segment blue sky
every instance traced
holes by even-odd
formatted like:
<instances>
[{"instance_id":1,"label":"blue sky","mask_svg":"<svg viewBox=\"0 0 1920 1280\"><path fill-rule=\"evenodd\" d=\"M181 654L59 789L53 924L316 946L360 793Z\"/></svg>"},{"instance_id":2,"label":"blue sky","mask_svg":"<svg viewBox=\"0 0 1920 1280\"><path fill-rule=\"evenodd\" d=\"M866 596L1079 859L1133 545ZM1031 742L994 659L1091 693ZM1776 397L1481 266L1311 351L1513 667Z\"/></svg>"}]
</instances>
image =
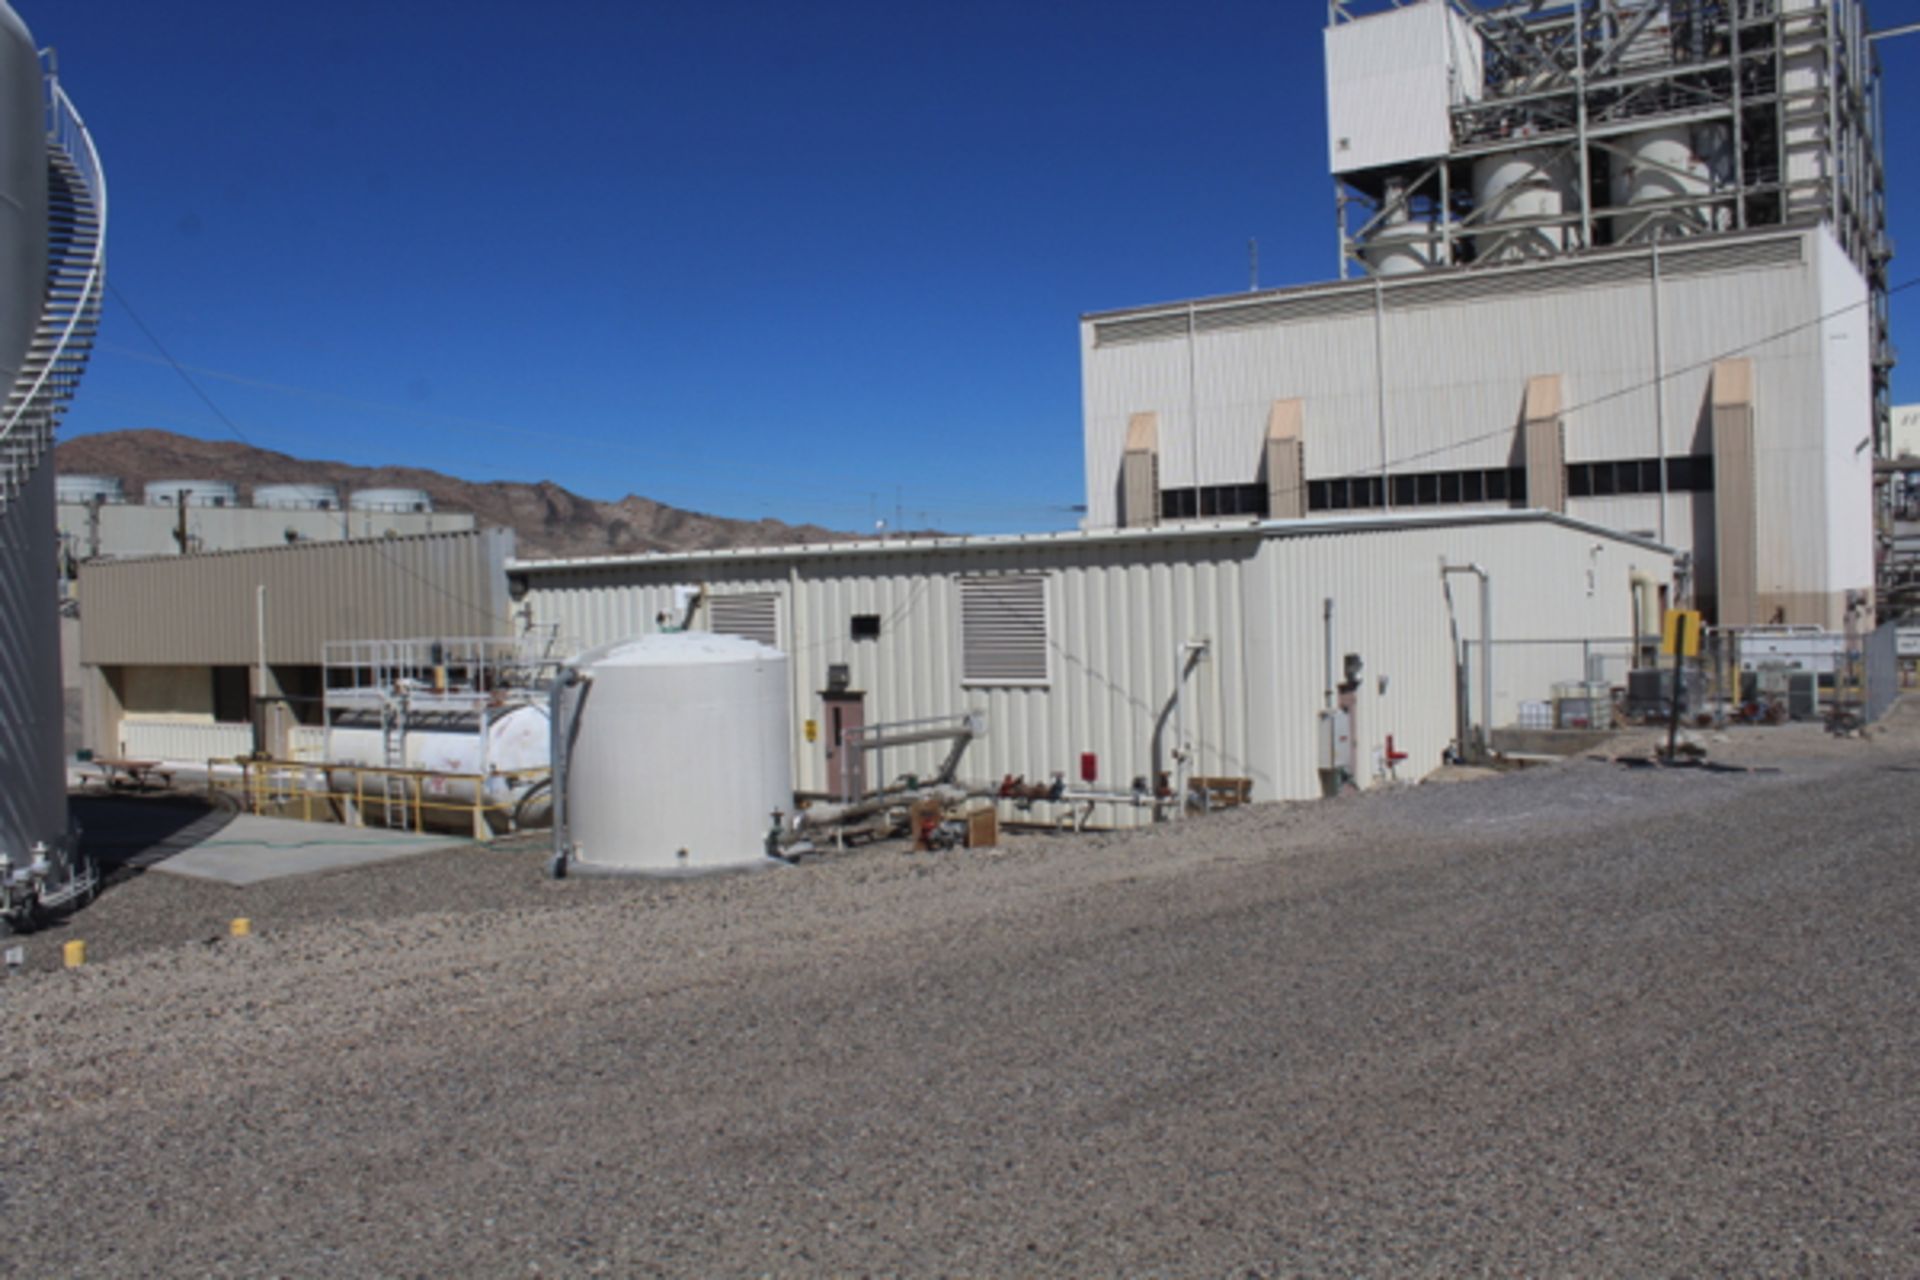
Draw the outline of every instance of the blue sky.
<instances>
[{"instance_id":1,"label":"blue sky","mask_svg":"<svg viewBox=\"0 0 1920 1280\"><path fill-rule=\"evenodd\" d=\"M969 532L1069 527L1082 494L1077 319L1082 312L1245 288L1252 237L1267 286L1325 279L1337 271L1325 153L1319 0L951 5L565 0L543 7L443 0L287 5L232 1L14 0L39 42L59 46L63 77L100 143L111 189L110 274L117 290L251 443L303 456L430 467L474 479L550 479L594 498L640 495L716 514L869 528L876 517ZM216 439L233 435L161 359L119 301L110 299L100 347L65 428L71 434L150 425ZM1894 280L1920 275L1920 176L1907 161L1920 126L1920 36L1886 43L1892 230L1911 253ZM1895 299L1895 339L1920 362L1917 290ZM1920 18L1915 0L1880 0L1877 26ZM1920 371L1896 374L1900 400L1920 398Z\"/></svg>"}]
</instances>

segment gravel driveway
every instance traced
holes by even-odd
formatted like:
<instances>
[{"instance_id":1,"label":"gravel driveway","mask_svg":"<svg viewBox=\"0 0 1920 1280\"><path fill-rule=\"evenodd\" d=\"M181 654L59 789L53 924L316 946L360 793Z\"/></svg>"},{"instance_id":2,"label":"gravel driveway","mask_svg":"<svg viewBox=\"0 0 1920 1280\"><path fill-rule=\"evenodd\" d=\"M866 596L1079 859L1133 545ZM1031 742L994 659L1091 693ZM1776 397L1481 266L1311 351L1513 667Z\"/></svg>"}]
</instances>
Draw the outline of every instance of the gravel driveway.
<instances>
[{"instance_id":1,"label":"gravel driveway","mask_svg":"<svg viewBox=\"0 0 1920 1280\"><path fill-rule=\"evenodd\" d=\"M0 1271L37 1275L1021 1274L1920 1273L1920 846L1911 823L1920 737L1905 707L1886 736L1838 743L1789 729L1715 749L1767 771L1636 770L1588 759L1459 786L1414 788L1318 805L1257 807L1141 834L1020 838L1001 852L908 856L878 849L762 876L665 884L540 880L538 850L463 850L348 874L231 891L148 873L121 884L72 924L103 962L0 981L0 1215L10 1228ZM225 916L244 912L257 936L222 939Z\"/></svg>"}]
</instances>

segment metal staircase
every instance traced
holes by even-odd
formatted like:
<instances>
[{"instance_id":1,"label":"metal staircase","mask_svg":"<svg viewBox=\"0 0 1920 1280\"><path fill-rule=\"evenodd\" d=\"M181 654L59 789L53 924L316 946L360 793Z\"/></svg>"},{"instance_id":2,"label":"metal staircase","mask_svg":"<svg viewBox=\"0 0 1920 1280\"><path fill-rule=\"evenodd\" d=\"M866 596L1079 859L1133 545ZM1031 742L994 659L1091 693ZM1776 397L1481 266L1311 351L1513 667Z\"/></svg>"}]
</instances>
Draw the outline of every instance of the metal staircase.
<instances>
[{"instance_id":1,"label":"metal staircase","mask_svg":"<svg viewBox=\"0 0 1920 1280\"><path fill-rule=\"evenodd\" d=\"M4 519L17 503L23 488L52 449L59 417L73 396L93 346L105 288L106 188L99 158L87 128L49 65L47 69L48 247L46 289L39 323L25 361L0 413L0 519Z\"/></svg>"}]
</instances>

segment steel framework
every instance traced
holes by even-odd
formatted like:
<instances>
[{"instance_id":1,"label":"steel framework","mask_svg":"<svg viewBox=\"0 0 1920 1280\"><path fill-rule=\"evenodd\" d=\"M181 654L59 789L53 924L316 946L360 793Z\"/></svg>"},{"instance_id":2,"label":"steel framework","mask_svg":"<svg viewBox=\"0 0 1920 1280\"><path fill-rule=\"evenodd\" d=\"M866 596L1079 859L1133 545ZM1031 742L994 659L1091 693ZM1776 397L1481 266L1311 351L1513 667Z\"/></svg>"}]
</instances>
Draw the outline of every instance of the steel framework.
<instances>
[{"instance_id":1,"label":"steel framework","mask_svg":"<svg viewBox=\"0 0 1920 1280\"><path fill-rule=\"evenodd\" d=\"M1478 39L1479 85L1450 108L1450 147L1445 155L1336 175L1341 275L1378 273L1383 247L1398 246L1426 264L1466 266L1763 227L1826 224L1868 283L1874 316L1874 370L1878 439L1885 445L1894 350L1888 337L1887 286L1893 246L1886 232L1880 75L1863 0L1527 0L1507 4L1458 0L1329 0L1330 28L1423 3L1444 3ZM1705 129L1725 143L1710 180L1673 168L1670 197L1616 202L1617 176L1667 166L1632 144L1652 129ZM1491 157L1563 176L1565 199L1529 205L1524 196L1541 183L1516 183L1483 200L1474 179Z\"/></svg>"}]
</instances>

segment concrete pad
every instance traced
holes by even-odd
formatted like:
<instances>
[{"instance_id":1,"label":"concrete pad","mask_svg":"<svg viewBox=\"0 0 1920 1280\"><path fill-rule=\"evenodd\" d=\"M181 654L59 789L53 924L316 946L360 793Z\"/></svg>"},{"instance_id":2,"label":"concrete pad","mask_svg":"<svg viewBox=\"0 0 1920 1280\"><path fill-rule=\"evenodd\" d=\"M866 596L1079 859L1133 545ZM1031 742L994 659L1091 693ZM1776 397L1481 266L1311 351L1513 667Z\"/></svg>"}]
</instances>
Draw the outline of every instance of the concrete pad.
<instances>
[{"instance_id":1,"label":"concrete pad","mask_svg":"<svg viewBox=\"0 0 1920 1280\"><path fill-rule=\"evenodd\" d=\"M233 818L217 834L152 864L153 870L234 885L245 885L276 879L378 863L471 842L451 837L352 827L242 814Z\"/></svg>"}]
</instances>

